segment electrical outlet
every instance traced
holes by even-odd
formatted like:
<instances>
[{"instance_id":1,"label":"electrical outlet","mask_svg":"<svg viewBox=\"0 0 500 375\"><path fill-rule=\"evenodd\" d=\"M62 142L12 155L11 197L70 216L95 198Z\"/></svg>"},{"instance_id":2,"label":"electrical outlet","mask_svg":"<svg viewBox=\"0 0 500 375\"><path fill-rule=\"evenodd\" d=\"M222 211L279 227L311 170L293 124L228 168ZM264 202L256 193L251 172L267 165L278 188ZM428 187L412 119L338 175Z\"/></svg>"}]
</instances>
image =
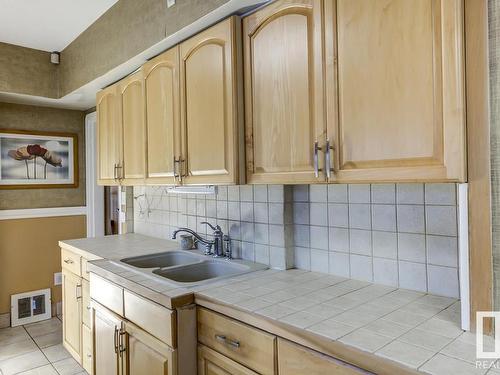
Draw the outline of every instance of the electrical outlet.
<instances>
[{"instance_id":1,"label":"electrical outlet","mask_svg":"<svg viewBox=\"0 0 500 375\"><path fill-rule=\"evenodd\" d=\"M60 272L56 272L58 273L54 273L54 285L61 285L62 283L62 273Z\"/></svg>"},{"instance_id":2,"label":"electrical outlet","mask_svg":"<svg viewBox=\"0 0 500 375\"><path fill-rule=\"evenodd\" d=\"M167 8L169 8L173 6L174 4L175 6L176 0L167 0Z\"/></svg>"}]
</instances>

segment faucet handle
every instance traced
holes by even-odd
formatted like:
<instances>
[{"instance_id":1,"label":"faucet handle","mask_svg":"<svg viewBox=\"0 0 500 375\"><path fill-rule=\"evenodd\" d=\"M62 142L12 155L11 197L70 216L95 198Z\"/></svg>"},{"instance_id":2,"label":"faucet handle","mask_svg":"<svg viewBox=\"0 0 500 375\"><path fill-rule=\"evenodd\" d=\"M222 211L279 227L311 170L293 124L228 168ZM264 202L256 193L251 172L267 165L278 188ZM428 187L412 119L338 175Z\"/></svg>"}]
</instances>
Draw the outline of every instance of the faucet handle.
<instances>
[{"instance_id":1,"label":"faucet handle","mask_svg":"<svg viewBox=\"0 0 500 375\"><path fill-rule=\"evenodd\" d=\"M218 225L214 226L208 222L204 221L205 222L201 222L201 224L205 224L209 226L214 232L217 231L221 231L221 227Z\"/></svg>"},{"instance_id":2,"label":"faucet handle","mask_svg":"<svg viewBox=\"0 0 500 375\"><path fill-rule=\"evenodd\" d=\"M212 249L212 245L210 244L206 244L205 247L204 255L210 255L212 254L211 247Z\"/></svg>"}]
</instances>

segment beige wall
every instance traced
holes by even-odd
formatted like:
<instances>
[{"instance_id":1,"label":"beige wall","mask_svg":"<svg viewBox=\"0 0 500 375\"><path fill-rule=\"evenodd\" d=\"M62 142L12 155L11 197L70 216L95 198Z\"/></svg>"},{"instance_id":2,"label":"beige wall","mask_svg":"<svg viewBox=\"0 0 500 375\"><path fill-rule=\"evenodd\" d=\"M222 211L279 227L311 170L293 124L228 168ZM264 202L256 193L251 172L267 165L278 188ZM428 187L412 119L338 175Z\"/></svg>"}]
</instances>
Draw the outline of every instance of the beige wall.
<instances>
[{"instance_id":1,"label":"beige wall","mask_svg":"<svg viewBox=\"0 0 500 375\"><path fill-rule=\"evenodd\" d=\"M52 303L61 302L61 286L53 286L53 273L61 271L60 249L57 244L59 240L86 237L86 216L68 216L64 217L43 218L14 220L0 220L0 314L10 312L10 295L21 292L46 288L52 288Z\"/></svg>"},{"instance_id":2,"label":"beige wall","mask_svg":"<svg viewBox=\"0 0 500 375\"><path fill-rule=\"evenodd\" d=\"M120 0L67 47L62 52L60 69L61 97L102 75L152 46L163 39L184 27L228 1L229 0L177 0L176 5L167 9L165 0Z\"/></svg>"},{"instance_id":3,"label":"beige wall","mask_svg":"<svg viewBox=\"0 0 500 375\"><path fill-rule=\"evenodd\" d=\"M7 92L55 98L59 97L59 88L57 74L57 66L50 63L50 53L42 51L12 45L0 42L0 91Z\"/></svg>"},{"instance_id":4,"label":"beige wall","mask_svg":"<svg viewBox=\"0 0 500 375\"><path fill-rule=\"evenodd\" d=\"M85 155L84 122L84 113L80 111L57 109L4 103L0 103L0 129L12 129L45 131L66 132L78 134L79 181L78 188L43 189L0 190L0 210L11 209L74 206L85 206Z\"/></svg>"}]
</instances>

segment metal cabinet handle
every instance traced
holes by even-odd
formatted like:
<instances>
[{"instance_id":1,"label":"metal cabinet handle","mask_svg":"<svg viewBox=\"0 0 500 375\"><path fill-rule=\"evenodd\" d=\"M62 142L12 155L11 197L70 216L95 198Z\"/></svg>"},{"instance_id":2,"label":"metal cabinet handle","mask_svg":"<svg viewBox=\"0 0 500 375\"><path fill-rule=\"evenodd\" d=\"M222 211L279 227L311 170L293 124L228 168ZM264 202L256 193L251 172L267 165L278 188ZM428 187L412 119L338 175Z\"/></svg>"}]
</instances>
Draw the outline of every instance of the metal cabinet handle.
<instances>
[{"instance_id":1,"label":"metal cabinet handle","mask_svg":"<svg viewBox=\"0 0 500 375\"><path fill-rule=\"evenodd\" d=\"M319 171L323 170L319 168L318 161L318 151L321 150L322 150L322 148L318 146L318 141L315 141L314 144L313 152L314 162L314 169L315 177L318 178L319 176Z\"/></svg>"},{"instance_id":2,"label":"metal cabinet handle","mask_svg":"<svg viewBox=\"0 0 500 375\"><path fill-rule=\"evenodd\" d=\"M328 139L326 142L325 162L325 167L327 178L330 179L331 177L331 172L334 171L334 170L331 165L331 151L333 148L334 147L330 145L330 141Z\"/></svg>"},{"instance_id":3,"label":"metal cabinet handle","mask_svg":"<svg viewBox=\"0 0 500 375\"><path fill-rule=\"evenodd\" d=\"M231 346L235 348L239 348L240 346L240 342L236 340L233 340L228 338L224 335L215 334L215 338L219 341L223 343Z\"/></svg>"},{"instance_id":4,"label":"metal cabinet handle","mask_svg":"<svg viewBox=\"0 0 500 375\"><path fill-rule=\"evenodd\" d=\"M69 259L66 259L63 261L67 264L73 264L74 262L72 259L68 258Z\"/></svg>"},{"instance_id":5,"label":"metal cabinet handle","mask_svg":"<svg viewBox=\"0 0 500 375\"><path fill-rule=\"evenodd\" d=\"M120 165L122 164L118 164L116 165L117 171L117 177L118 181L121 181L123 178L123 166ZM118 172L119 170L119 174Z\"/></svg>"},{"instance_id":6,"label":"metal cabinet handle","mask_svg":"<svg viewBox=\"0 0 500 375\"><path fill-rule=\"evenodd\" d=\"M90 306L86 306L86 309L90 311L91 310L91 306L89 305Z\"/></svg>"},{"instance_id":7,"label":"metal cabinet handle","mask_svg":"<svg viewBox=\"0 0 500 375\"><path fill-rule=\"evenodd\" d=\"M113 171L114 178L113 176L114 180L117 180L117 165L115 162L114 167L114 173Z\"/></svg>"},{"instance_id":8,"label":"metal cabinet handle","mask_svg":"<svg viewBox=\"0 0 500 375\"><path fill-rule=\"evenodd\" d=\"M119 332L119 353L120 357L122 357L124 352L126 352L126 348L124 342L125 341L124 337L126 333L123 329L120 329Z\"/></svg>"},{"instance_id":9,"label":"metal cabinet handle","mask_svg":"<svg viewBox=\"0 0 500 375\"><path fill-rule=\"evenodd\" d=\"M119 332L117 327L115 325L114 332L114 339L113 337L114 345L114 350L117 355L118 353L118 336Z\"/></svg>"},{"instance_id":10,"label":"metal cabinet handle","mask_svg":"<svg viewBox=\"0 0 500 375\"><path fill-rule=\"evenodd\" d=\"M82 286L81 285L77 285L75 290L76 296L76 300L78 300L82 298L81 289Z\"/></svg>"}]
</instances>

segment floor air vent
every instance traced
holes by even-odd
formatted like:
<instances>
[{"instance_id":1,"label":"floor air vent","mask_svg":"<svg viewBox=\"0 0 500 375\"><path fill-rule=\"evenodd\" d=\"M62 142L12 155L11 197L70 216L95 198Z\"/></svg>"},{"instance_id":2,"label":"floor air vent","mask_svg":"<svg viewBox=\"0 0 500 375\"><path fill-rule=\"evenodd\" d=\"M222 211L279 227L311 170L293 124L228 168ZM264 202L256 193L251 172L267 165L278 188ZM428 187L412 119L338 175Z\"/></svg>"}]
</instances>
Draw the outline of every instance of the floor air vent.
<instances>
[{"instance_id":1,"label":"floor air vent","mask_svg":"<svg viewBox=\"0 0 500 375\"><path fill-rule=\"evenodd\" d=\"M43 289L41 290L33 291L12 295L11 296L11 326L13 327L29 323L37 322L42 320L51 319L51 293L50 289Z\"/></svg>"}]
</instances>

